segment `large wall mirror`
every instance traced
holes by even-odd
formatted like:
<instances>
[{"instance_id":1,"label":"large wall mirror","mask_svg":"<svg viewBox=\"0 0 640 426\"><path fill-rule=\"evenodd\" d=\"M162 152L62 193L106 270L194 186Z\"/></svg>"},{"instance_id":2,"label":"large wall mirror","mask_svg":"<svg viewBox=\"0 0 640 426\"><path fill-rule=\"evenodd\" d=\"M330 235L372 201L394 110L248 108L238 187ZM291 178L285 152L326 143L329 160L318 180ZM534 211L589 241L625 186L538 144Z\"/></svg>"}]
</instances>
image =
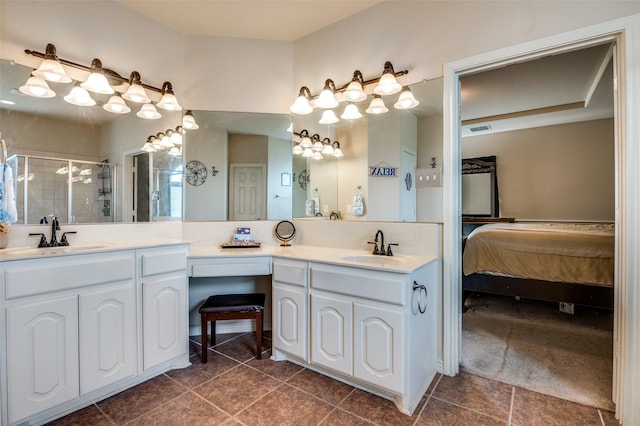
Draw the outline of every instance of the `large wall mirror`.
<instances>
[{"instance_id":1,"label":"large wall mirror","mask_svg":"<svg viewBox=\"0 0 640 426\"><path fill-rule=\"evenodd\" d=\"M168 156L166 150L149 154L139 151L148 136L174 129L181 123L182 112L162 110L162 118L155 120L144 120L136 116L137 106L131 105L132 112L125 114L115 114L105 111L102 107L108 100L108 95L95 95L97 105L89 107L81 107L67 103L62 99L72 88L71 83L50 83L50 87L56 93L55 97L43 99L25 96L17 89L27 81L33 69L5 60L0 61L0 131L7 145L9 162L14 173L18 218L16 224L37 224L45 217L54 215L63 223L104 223L182 219L182 159L178 156Z\"/></svg>"},{"instance_id":2,"label":"large wall mirror","mask_svg":"<svg viewBox=\"0 0 640 426\"><path fill-rule=\"evenodd\" d=\"M383 114L373 115L365 113L372 97L356 105L363 117L353 120L340 119L337 123L327 124L320 123L324 110L317 109L308 115L294 115L293 128L295 133L301 133L338 143L343 153L342 157L337 158L331 154L316 158L293 155L293 170L296 181L293 193L293 215L297 218L329 219L338 217L351 220L406 221L429 220L429 206L440 204L440 194L424 192L434 188L416 188L416 169L431 167L432 158L441 166L438 160L442 153L442 79L435 79L411 85L410 89L421 104L412 110L398 110L393 107L398 95L383 98L389 111ZM371 167L396 170L394 176L370 174ZM339 119L345 107L342 103L334 112ZM421 196L433 196L435 202L422 202ZM360 199L363 203L364 209L357 208ZM294 145L302 139L294 136Z\"/></svg>"}]
</instances>

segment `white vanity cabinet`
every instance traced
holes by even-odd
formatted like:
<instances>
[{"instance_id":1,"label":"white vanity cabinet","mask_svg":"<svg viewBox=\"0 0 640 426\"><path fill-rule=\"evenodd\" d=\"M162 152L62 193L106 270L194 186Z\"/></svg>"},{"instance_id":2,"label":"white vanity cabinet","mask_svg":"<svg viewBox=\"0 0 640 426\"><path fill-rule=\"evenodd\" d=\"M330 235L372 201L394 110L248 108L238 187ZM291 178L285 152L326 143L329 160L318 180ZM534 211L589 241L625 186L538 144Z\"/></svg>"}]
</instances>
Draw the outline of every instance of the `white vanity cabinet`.
<instances>
[{"instance_id":1,"label":"white vanity cabinet","mask_svg":"<svg viewBox=\"0 0 640 426\"><path fill-rule=\"evenodd\" d=\"M306 262L275 258L274 262L273 293L278 307L274 316L274 359L288 359L392 399L403 413L409 414L413 412L435 376L437 344L438 340L436 327L439 295L440 264L437 258L410 272L316 262ZM296 300L308 300L308 342L299 337L292 331L302 322ZM292 274L287 268L296 268L301 277L306 270L307 286L300 285L301 279L289 279ZM291 339L309 347L309 358L304 357L299 345L290 344ZM290 273L278 273L279 269Z\"/></svg>"},{"instance_id":2,"label":"white vanity cabinet","mask_svg":"<svg viewBox=\"0 0 640 426\"><path fill-rule=\"evenodd\" d=\"M66 256L43 259L3 262L5 283L3 298L5 308L7 354L6 367L7 411L9 423L13 424L43 411L88 394L97 389L136 374L135 267L133 250L112 253Z\"/></svg>"},{"instance_id":3,"label":"white vanity cabinet","mask_svg":"<svg viewBox=\"0 0 640 426\"><path fill-rule=\"evenodd\" d=\"M172 246L138 250L139 278L142 297L143 370L147 370L178 357L184 358L184 363L188 365L188 290L187 267L187 246Z\"/></svg>"},{"instance_id":4,"label":"white vanity cabinet","mask_svg":"<svg viewBox=\"0 0 640 426\"><path fill-rule=\"evenodd\" d=\"M307 360L307 267L307 262L287 259L273 259L273 319L272 328L274 350L286 352L303 360Z\"/></svg>"}]
</instances>

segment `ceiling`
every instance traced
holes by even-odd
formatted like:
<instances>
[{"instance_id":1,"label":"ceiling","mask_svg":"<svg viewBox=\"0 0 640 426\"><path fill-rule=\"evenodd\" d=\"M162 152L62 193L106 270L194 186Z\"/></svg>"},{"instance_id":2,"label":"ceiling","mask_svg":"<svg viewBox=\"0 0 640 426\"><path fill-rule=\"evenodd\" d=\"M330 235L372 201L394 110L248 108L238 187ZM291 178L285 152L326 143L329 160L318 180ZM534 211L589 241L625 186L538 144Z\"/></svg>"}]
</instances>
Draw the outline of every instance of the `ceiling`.
<instances>
[{"instance_id":1,"label":"ceiling","mask_svg":"<svg viewBox=\"0 0 640 426\"><path fill-rule=\"evenodd\" d=\"M183 34L255 39L283 41L293 41L305 36L382 2L384 0L343 0L337 1L315 0L288 0L284 1L262 0L167 0L159 1L117 0L122 4L158 22Z\"/></svg>"}]
</instances>

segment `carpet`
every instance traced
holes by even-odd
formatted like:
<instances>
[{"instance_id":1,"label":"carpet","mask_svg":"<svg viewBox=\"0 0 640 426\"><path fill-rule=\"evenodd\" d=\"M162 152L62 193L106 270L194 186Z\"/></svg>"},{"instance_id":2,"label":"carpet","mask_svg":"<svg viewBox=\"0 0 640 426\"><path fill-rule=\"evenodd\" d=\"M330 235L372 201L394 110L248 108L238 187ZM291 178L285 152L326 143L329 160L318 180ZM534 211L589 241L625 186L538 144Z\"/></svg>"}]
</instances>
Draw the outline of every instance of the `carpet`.
<instances>
[{"instance_id":1,"label":"carpet","mask_svg":"<svg viewBox=\"0 0 640 426\"><path fill-rule=\"evenodd\" d=\"M605 312L576 306L575 316L559 312L558 304L490 295L472 295L464 302L467 309L463 314L461 367L466 372L545 394L587 405L608 410L615 409L612 401L613 313Z\"/></svg>"}]
</instances>

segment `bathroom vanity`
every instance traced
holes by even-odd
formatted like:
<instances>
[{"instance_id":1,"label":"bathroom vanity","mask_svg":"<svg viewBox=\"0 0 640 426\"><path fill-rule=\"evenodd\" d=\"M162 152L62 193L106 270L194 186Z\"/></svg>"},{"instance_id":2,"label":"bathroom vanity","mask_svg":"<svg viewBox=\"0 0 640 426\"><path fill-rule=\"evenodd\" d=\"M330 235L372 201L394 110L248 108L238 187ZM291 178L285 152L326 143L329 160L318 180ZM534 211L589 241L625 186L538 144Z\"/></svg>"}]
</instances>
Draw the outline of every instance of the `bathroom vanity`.
<instances>
[{"instance_id":1,"label":"bathroom vanity","mask_svg":"<svg viewBox=\"0 0 640 426\"><path fill-rule=\"evenodd\" d=\"M186 272L188 244L153 241L84 247L7 250L2 252L0 282L1 329L2 341L6 342L6 355L0 361L3 424L41 423L83 407L169 370L189 365L187 310L188 285Z\"/></svg>"}]
</instances>

